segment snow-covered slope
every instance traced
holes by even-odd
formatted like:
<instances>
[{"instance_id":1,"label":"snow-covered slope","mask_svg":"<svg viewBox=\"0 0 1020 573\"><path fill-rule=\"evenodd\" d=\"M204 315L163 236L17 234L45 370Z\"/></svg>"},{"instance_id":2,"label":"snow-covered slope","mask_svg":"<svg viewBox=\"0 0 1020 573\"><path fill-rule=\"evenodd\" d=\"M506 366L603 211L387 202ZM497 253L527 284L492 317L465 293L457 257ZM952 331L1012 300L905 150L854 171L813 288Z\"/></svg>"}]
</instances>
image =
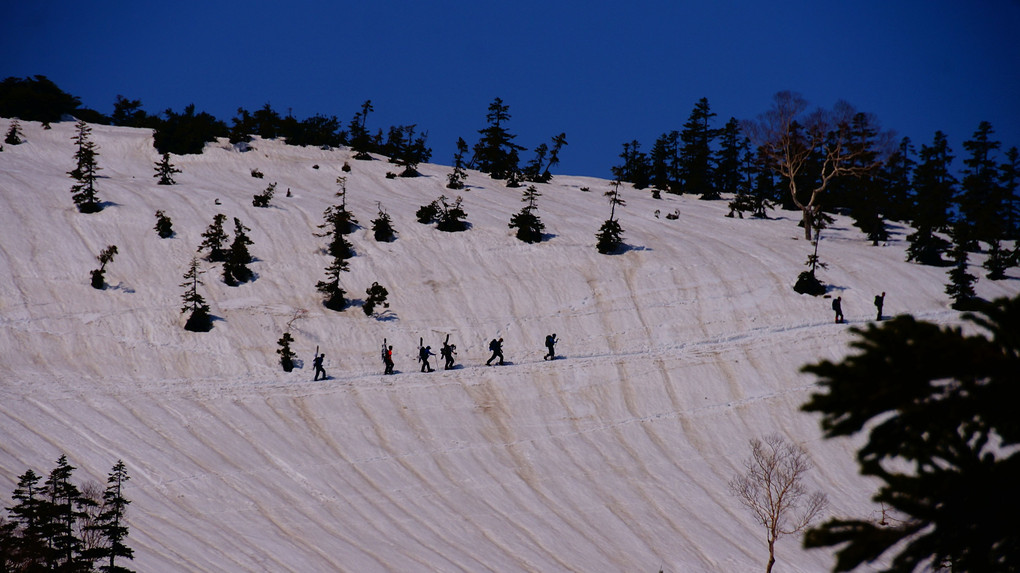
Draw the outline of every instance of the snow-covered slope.
<instances>
[{"instance_id":1,"label":"snow-covered slope","mask_svg":"<svg viewBox=\"0 0 1020 573\"><path fill-rule=\"evenodd\" d=\"M6 506L19 474L48 472L63 452L77 468L76 479L101 481L119 458L128 468L130 538L137 571L758 571L766 558L764 535L726 488L749 453L748 440L775 431L806 447L816 465L812 485L830 494L834 514L869 517L872 483L857 476L852 442L822 440L814 417L798 412L814 382L798 370L803 364L847 353L847 326L833 324L828 300L798 295L790 288L810 250L790 212L765 221L726 219L726 204L624 189L625 208L617 210L629 251L609 257L596 253L593 236L609 213L606 181L561 175L540 186L539 213L550 237L537 246L518 242L506 223L521 206L520 192L473 172L461 194L471 229L451 235L414 221L416 209L444 194L448 166L423 165L421 179L386 179L387 161L352 161L346 149L326 151L257 140L249 153L214 144L201 156L174 157L178 185L156 186L151 132L93 125L100 168L99 195L108 205L100 214L79 214L70 198L74 124L21 123L27 143L0 152L0 449L0 498ZM945 271L904 263L904 229L885 246L873 247L842 217L821 241L822 279L835 287L851 324L873 318L872 296L887 290L886 314L910 313L939 323L958 320L944 293ZM179 284L204 231L218 212L250 226L256 281L233 288L221 283L219 266L203 262L206 299L218 320L209 334L184 331ZM363 227L349 237L357 252L341 282L355 300L376 280L390 291L390 310L380 317L366 317L357 304L340 314L324 308L315 286L328 262L316 227L335 198L339 175L347 176L347 204ZM801 550L799 538L783 538L777 549L782 571L817 572L831 567L831 552ZM459 369L420 374L414 357L420 336L436 350L447 333L458 348ZM289 374L279 369L276 341L289 326L304 366ZM390 213L399 234L395 243L376 243L369 227L379 204ZM88 273L107 244L119 248L102 291L91 288ZM503 336L509 366L485 368L488 339ZM385 337L395 348L397 376L383 377L378 348ZM978 283L986 298L1016 293L1018 281ZM316 345L326 354L327 381L312 382L311 357ZM172 218L176 236L161 240L153 229L157 208ZM563 360L542 361L544 336L556 332ZM270 208L253 208L251 198L273 181L279 184ZM679 219L656 218L678 209Z\"/></svg>"}]
</instances>

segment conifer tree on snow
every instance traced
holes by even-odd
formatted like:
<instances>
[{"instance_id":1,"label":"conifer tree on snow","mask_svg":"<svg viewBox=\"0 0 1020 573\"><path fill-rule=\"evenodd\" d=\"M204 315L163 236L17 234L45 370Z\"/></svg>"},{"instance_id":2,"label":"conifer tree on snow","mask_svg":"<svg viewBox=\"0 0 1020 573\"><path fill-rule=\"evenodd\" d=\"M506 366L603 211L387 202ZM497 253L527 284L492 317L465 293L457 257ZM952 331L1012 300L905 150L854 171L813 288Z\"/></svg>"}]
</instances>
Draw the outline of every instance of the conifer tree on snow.
<instances>
[{"instance_id":1,"label":"conifer tree on snow","mask_svg":"<svg viewBox=\"0 0 1020 573\"><path fill-rule=\"evenodd\" d=\"M316 233L316 236L330 238L326 248L327 253L334 258L347 259L354 256L353 247L344 235L343 229L347 227L350 220L348 212L339 204L325 208L323 216L324 222L317 227L323 229L322 233Z\"/></svg>"},{"instance_id":2,"label":"conifer tree on snow","mask_svg":"<svg viewBox=\"0 0 1020 573\"><path fill-rule=\"evenodd\" d=\"M5 136L4 142L11 145L18 145L23 143L22 134L19 121L17 119L13 119Z\"/></svg>"},{"instance_id":3,"label":"conifer tree on snow","mask_svg":"<svg viewBox=\"0 0 1020 573\"><path fill-rule=\"evenodd\" d=\"M904 137L878 172L877 176L881 181L880 185L884 190L886 201L885 215L887 219L898 221L909 221L911 217L912 205L911 207L912 176L917 164L915 159L916 153L913 145L909 137Z\"/></svg>"},{"instance_id":4,"label":"conifer tree on snow","mask_svg":"<svg viewBox=\"0 0 1020 573\"><path fill-rule=\"evenodd\" d=\"M516 238L528 243L536 243L541 242L543 232L545 227L539 218L535 213L537 206L536 201L541 195L534 185L531 185L523 192L522 201L527 203L524 208L510 219L509 228L517 228Z\"/></svg>"},{"instance_id":5,"label":"conifer tree on snow","mask_svg":"<svg viewBox=\"0 0 1020 573\"><path fill-rule=\"evenodd\" d=\"M398 176L407 178L421 176L416 167L421 163L426 162L431 158L432 150L427 145L427 132L415 137L416 125L390 127L389 137L385 148L391 162L404 168Z\"/></svg>"},{"instance_id":6,"label":"conifer tree on snow","mask_svg":"<svg viewBox=\"0 0 1020 573\"><path fill-rule=\"evenodd\" d=\"M277 183L273 182L260 194L253 195L252 205L256 207L267 208L275 193L275 190Z\"/></svg>"},{"instance_id":7,"label":"conifer tree on snow","mask_svg":"<svg viewBox=\"0 0 1020 573\"><path fill-rule=\"evenodd\" d=\"M113 261L114 257L118 252L116 245L110 245L101 251L97 258L101 265L99 269L91 270L91 285L96 289L101 289L105 288L105 268L107 264Z\"/></svg>"},{"instance_id":8,"label":"conifer tree on snow","mask_svg":"<svg viewBox=\"0 0 1020 573\"><path fill-rule=\"evenodd\" d=\"M963 147L970 153L964 160L963 178L960 185L960 192L956 202L966 230L968 240L989 243L994 240L1001 240L1007 235L1006 224L1006 216L1009 202L1003 191L999 178L999 166L995 159L995 153L1000 147L1000 142L993 139L994 130L989 122L982 121L971 138L963 143Z\"/></svg>"},{"instance_id":9,"label":"conifer tree on snow","mask_svg":"<svg viewBox=\"0 0 1020 573\"><path fill-rule=\"evenodd\" d=\"M377 306L381 304L385 308L389 308L389 303L387 302L388 290L377 282L373 282L373 284L366 290L367 298L363 306L363 310L366 315L370 316L374 313Z\"/></svg>"},{"instance_id":10,"label":"conifer tree on snow","mask_svg":"<svg viewBox=\"0 0 1020 573\"><path fill-rule=\"evenodd\" d=\"M991 280L1002 280L1006 278L1006 271L1010 268L1017 266L1017 251L1011 251L1003 247L1001 243L998 239L990 240L986 260L981 264L988 272L987 277Z\"/></svg>"},{"instance_id":11,"label":"conifer tree on snow","mask_svg":"<svg viewBox=\"0 0 1020 573\"><path fill-rule=\"evenodd\" d=\"M45 489L40 484L42 477L29 468L18 480L17 486L12 495L14 505L8 509L15 528L10 537L11 547L4 552L9 562L23 566L28 570L35 569L42 570L46 561L48 548L43 541L43 537L48 501L45 497ZM7 570L17 570L10 566Z\"/></svg>"},{"instance_id":12,"label":"conifer tree on snow","mask_svg":"<svg viewBox=\"0 0 1020 573\"><path fill-rule=\"evenodd\" d=\"M214 216L214 222L202 233L203 241L198 248L198 252L208 249L208 253L205 259L211 262L221 262L225 261L228 253L224 246L228 237L223 228L223 224L226 219L225 214L218 214Z\"/></svg>"},{"instance_id":13,"label":"conifer tree on snow","mask_svg":"<svg viewBox=\"0 0 1020 573\"><path fill-rule=\"evenodd\" d=\"M615 219L615 209L617 205L623 207L626 205L620 194L621 181L618 179L611 182L611 189L604 194L610 200L611 208L611 214L609 219L605 221L596 235L598 252L602 254L608 254L616 252L622 244L623 236L623 231L621 226Z\"/></svg>"},{"instance_id":14,"label":"conifer tree on snow","mask_svg":"<svg viewBox=\"0 0 1020 573\"><path fill-rule=\"evenodd\" d=\"M247 282L252 279L253 274L247 265L253 261L247 246L254 243L248 236L246 232L251 230L245 226L235 217L234 238L223 265L223 281L230 286L236 286L241 283Z\"/></svg>"},{"instance_id":15,"label":"conifer tree on snow","mask_svg":"<svg viewBox=\"0 0 1020 573\"><path fill-rule=\"evenodd\" d=\"M1003 193L1006 198L1006 237L1015 240L1020 238L1020 191L1020 151L1015 147L1011 147L1005 154L1006 161L1000 167L1000 183Z\"/></svg>"},{"instance_id":16,"label":"conifer tree on snow","mask_svg":"<svg viewBox=\"0 0 1020 573\"><path fill-rule=\"evenodd\" d=\"M198 286L203 284L199 277L204 271L200 270L197 257L193 257L184 276L185 281L179 285L186 289L182 297L183 304L181 310L181 314L190 313L185 325L186 330L197 332L208 332L212 327L212 318L209 312L209 307L205 300L198 291Z\"/></svg>"},{"instance_id":17,"label":"conifer tree on snow","mask_svg":"<svg viewBox=\"0 0 1020 573\"><path fill-rule=\"evenodd\" d=\"M611 170L617 182L629 182L637 189L647 188L651 181L651 165L646 154L640 151L640 141L635 140L623 144L623 149L619 157L624 160L621 166L613 166Z\"/></svg>"},{"instance_id":18,"label":"conifer tree on snow","mask_svg":"<svg viewBox=\"0 0 1020 573\"><path fill-rule=\"evenodd\" d=\"M43 525L43 540L49 548L47 559L50 570L60 570L75 571L82 567L82 541L77 535L76 527L77 521L82 514L82 505L86 502L77 486L72 483L71 478L75 467L69 464L65 455L61 455L57 462L57 466L50 473L44 485L48 497Z\"/></svg>"},{"instance_id":19,"label":"conifer tree on snow","mask_svg":"<svg viewBox=\"0 0 1020 573\"><path fill-rule=\"evenodd\" d=\"M977 297L973 286L978 278L968 272L969 254L964 244L958 241L958 236L969 232L964 229L963 223L955 223L952 229L953 247L950 253L952 267L948 272L949 282L946 286L945 291L954 301L951 306L958 310L972 310Z\"/></svg>"},{"instance_id":20,"label":"conifer tree on snow","mask_svg":"<svg viewBox=\"0 0 1020 573\"><path fill-rule=\"evenodd\" d=\"M161 159L155 163L155 169L156 173L152 176L159 178L158 185L174 185L175 181L172 176L176 173L181 173L182 171L174 166L170 161L170 153L162 153Z\"/></svg>"},{"instance_id":21,"label":"conifer tree on snow","mask_svg":"<svg viewBox=\"0 0 1020 573\"><path fill-rule=\"evenodd\" d=\"M377 218L372 221L372 227L375 240L381 242L391 242L395 237L395 231L392 226L392 220L389 214L384 211L379 203Z\"/></svg>"},{"instance_id":22,"label":"conifer tree on snow","mask_svg":"<svg viewBox=\"0 0 1020 573\"><path fill-rule=\"evenodd\" d=\"M100 547L89 552L88 557L92 560L100 562L99 570L104 573L129 573L130 570L117 563L117 559L133 559L133 550L125 544L125 540L129 532L125 519L127 505L131 503L123 494L124 483L130 479L123 461L119 459L108 475L107 486L103 494L101 508L97 521L91 527L99 533L104 542Z\"/></svg>"},{"instance_id":23,"label":"conifer tree on snow","mask_svg":"<svg viewBox=\"0 0 1020 573\"><path fill-rule=\"evenodd\" d=\"M293 361L296 356L290 346L294 341L289 332L285 332L278 341L280 348L276 350L280 356L281 366L285 372L291 372L295 366Z\"/></svg>"},{"instance_id":24,"label":"conifer tree on snow","mask_svg":"<svg viewBox=\"0 0 1020 573\"><path fill-rule=\"evenodd\" d=\"M545 183L550 181L552 177L550 169L559 163L559 153L563 146L567 145L564 132L552 138L552 148L544 143L535 148L535 156L525 167L522 171L523 179L530 182Z\"/></svg>"},{"instance_id":25,"label":"conifer tree on snow","mask_svg":"<svg viewBox=\"0 0 1020 573\"><path fill-rule=\"evenodd\" d=\"M77 166L68 173L76 182L71 188L72 198L79 211L83 213L93 213L101 211L103 207L98 198L95 183L100 169L97 164L96 158L99 154L96 150L96 145L90 138L91 128L85 121L79 120L76 124L76 134L72 139L77 147L74 157Z\"/></svg>"},{"instance_id":26,"label":"conifer tree on snow","mask_svg":"<svg viewBox=\"0 0 1020 573\"><path fill-rule=\"evenodd\" d=\"M922 145L919 155L920 161L914 172L913 182L914 192L912 225L916 231L908 236L907 260L927 265L944 266L943 254L952 245L938 234L949 230L951 202L955 192L956 180L949 170L953 159L947 138L941 131L936 131L932 146Z\"/></svg>"},{"instance_id":27,"label":"conifer tree on snow","mask_svg":"<svg viewBox=\"0 0 1020 573\"><path fill-rule=\"evenodd\" d=\"M508 132L504 126L506 122L510 119L509 106L504 104L502 99L497 97L489 106L486 118L489 126L479 131L481 137L474 147L473 165L480 171L487 173L494 179L507 179L519 172L519 152L527 149L513 142L517 136Z\"/></svg>"},{"instance_id":28,"label":"conifer tree on snow","mask_svg":"<svg viewBox=\"0 0 1020 573\"><path fill-rule=\"evenodd\" d=\"M649 155L648 171L651 185L656 189L670 193L678 194L682 191L680 183L679 148L679 131L674 130L659 136L655 142Z\"/></svg>"},{"instance_id":29,"label":"conifer tree on snow","mask_svg":"<svg viewBox=\"0 0 1020 573\"><path fill-rule=\"evenodd\" d=\"M334 210L330 216L335 232L345 235L353 233L358 228L358 222L351 212L346 209L346 186L347 178L344 176L338 176L335 183L340 187L335 196L341 198L341 202Z\"/></svg>"},{"instance_id":30,"label":"conifer tree on snow","mask_svg":"<svg viewBox=\"0 0 1020 573\"><path fill-rule=\"evenodd\" d=\"M713 162L711 146L719 131L710 127L711 119L717 115L711 111L707 98L703 97L697 102L680 134L681 146L679 152L684 193L699 193L702 199L719 199L719 192L715 187Z\"/></svg>"},{"instance_id":31,"label":"conifer tree on snow","mask_svg":"<svg viewBox=\"0 0 1020 573\"><path fill-rule=\"evenodd\" d=\"M161 238L170 238L174 233L171 219L161 210L157 210L155 214L156 220L157 220L154 229Z\"/></svg>"},{"instance_id":32,"label":"conifer tree on snow","mask_svg":"<svg viewBox=\"0 0 1020 573\"><path fill-rule=\"evenodd\" d=\"M465 169L464 157L468 149L468 145L463 138L458 138L456 145L458 150L454 156L453 166L453 170L448 176L447 188L457 190L465 188L464 182L467 176Z\"/></svg>"},{"instance_id":33,"label":"conifer tree on snow","mask_svg":"<svg viewBox=\"0 0 1020 573\"><path fill-rule=\"evenodd\" d=\"M348 263L343 258L333 257L331 263L325 268L326 280L320 281L316 284L316 289L324 295L323 305L331 310L342 311L346 308L347 304L345 297L346 292L340 285L340 272L349 272Z\"/></svg>"},{"instance_id":34,"label":"conifer tree on snow","mask_svg":"<svg viewBox=\"0 0 1020 573\"><path fill-rule=\"evenodd\" d=\"M439 210L437 216L437 229L447 232L459 232L468 229L468 224L464 219L468 216L461 206L463 198L459 196L450 204L445 196L441 196L438 200Z\"/></svg>"},{"instance_id":35,"label":"conifer tree on snow","mask_svg":"<svg viewBox=\"0 0 1020 573\"><path fill-rule=\"evenodd\" d=\"M361 111L356 114L348 126L349 142L351 149L355 152L354 159L361 160L371 160L372 139L366 127L368 113L374 110L370 100L366 100L361 107Z\"/></svg>"}]
</instances>

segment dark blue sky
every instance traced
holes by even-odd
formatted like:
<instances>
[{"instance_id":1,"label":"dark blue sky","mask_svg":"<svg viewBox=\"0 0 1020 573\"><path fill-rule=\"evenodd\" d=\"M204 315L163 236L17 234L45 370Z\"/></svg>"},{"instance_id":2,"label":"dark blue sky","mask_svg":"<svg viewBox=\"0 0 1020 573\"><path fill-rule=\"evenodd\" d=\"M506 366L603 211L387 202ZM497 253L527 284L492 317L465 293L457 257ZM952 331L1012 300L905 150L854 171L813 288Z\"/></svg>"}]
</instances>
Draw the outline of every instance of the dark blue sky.
<instances>
[{"instance_id":1,"label":"dark blue sky","mask_svg":"<svg viewBox=\"0 0 1020 573\"><path fill-rule=\"evenodd\" d=\"M816 105L829 107L839 98L877 116L882 126L912 138L915 144L930 143L935 130L945 131L957 156L981 120L990 121L1004 147L1020 145L1020 0L895 0L750 2L746 0L487 1L477 0L235 2L179 0L173 2L14 0L0 4L0 77L45 75L93 109L110 114L117 94L142 101L145 111L182 110L189 102L229 123L239 106L253 111L266 103L303 119L314 114L335 115L346 124L367 98L373 101L370 130L406 123L428 131L435 163L451 164L456 137L475 143L492 99L500 97L511 107L508 127L529 150L564 131L568 138L558 173L608 177L624 142L637 139L647 151L659 134L682 127L697 100L706 96L720 128L729 117L751 118L768 108L776 91L793 89Z\"/></svg>"}]
</instances>

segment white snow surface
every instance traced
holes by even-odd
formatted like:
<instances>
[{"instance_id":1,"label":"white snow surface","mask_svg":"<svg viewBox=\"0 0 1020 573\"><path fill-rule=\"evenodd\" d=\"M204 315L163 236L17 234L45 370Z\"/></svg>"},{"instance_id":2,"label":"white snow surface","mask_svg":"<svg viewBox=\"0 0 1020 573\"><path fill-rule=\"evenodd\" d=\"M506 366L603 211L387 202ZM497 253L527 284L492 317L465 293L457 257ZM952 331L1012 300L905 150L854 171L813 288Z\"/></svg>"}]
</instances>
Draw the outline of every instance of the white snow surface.
<instances>
[{"instance_id":1,"label":"white snow surface","mask_svg":"<svg viewBox=\"0 0 1020 573\"><path fill-rule=\"evenodd\" d=\"M811 249L791 212L773 211L771 220L726 219L727 203L623 188L626 207L617 209L628 250L610 257L596 252L594 234L609 215L608 181L560 175L537 187L547 239L533 246L519 241L506 223L522 207L520 190L471 171L464 191L445 189L449 166L421 165L422 178L385 178L398 168L385 160L353 161L349 149L320 150L258 140L243 154L222 141L199 155L175 156L177 186L158 186L153 175L157 159L150 130L93 125L101 177L96 187L107 208L97 214L78 214L70 198L74 124L20 123L27 142L0 152L0 503L8 507L18 476L30 468L45 476L66 453L79 483L104 480L118 458L127 463L131 567L138 571L444 571L725 572L762 570L767 556L764 532L727 489L750 452L747 440L775 432L805 447L815 465L808 486L830 494L830 515L874 519L880 510L868 500L878 484L857 474L854 440L823 440L815 416L798 411L816 385L800 366L850 353L848 325L834 325L829 299L798 295L791 288ZM874 246L843 216L821 239L822 279L841 297L850 324L863 326L874 316L872 297L887 290L886 314L908 313L940 324L960 323L944 292L946 270L905 263L905 229L897 226L888 245ZM188 333L181 310L183 273L217 212L250 226L256 280L234 288L222 284L220 265L202 262L205 297L217 319L211 333ZM337 197L339 175L347 176L347 204L362 226L349 238L357 252L341 282L355 305L340 313L324 308L315 286L328 262L317 226ZM440 196L462 196L470 230L448 234L414 220L415 210ZM830 571L832 550L803 550L799 535L778 541L776 572ZM458 349L459 369L420 374L415 358L419 336L437 352L447 333ZM390 290L390 308L381 316L366 317L359 305L374 280ZM287 374L279 366L277 341L289 325L302 366ZM399 237L392 243L375 242L370 227L380 205L391 215ZM91 288L88 276L107 244L120 250L107 269L105 291ZM979 281L978 294L987 298L1015 295L1019 281ZM485 367L488 340L504 337L507 366ZM384 337L394 346L398 375L383 376L379 353ZM325 354L329 380L312 382L311 357L317 345ZM172 218L176 236L160 240L153 228L158 208ZM271 182L279 183L270 208L255 208L250 200ZM545 334L558 334L560 361L543 361Z\"/></svg>"}]
</instances>

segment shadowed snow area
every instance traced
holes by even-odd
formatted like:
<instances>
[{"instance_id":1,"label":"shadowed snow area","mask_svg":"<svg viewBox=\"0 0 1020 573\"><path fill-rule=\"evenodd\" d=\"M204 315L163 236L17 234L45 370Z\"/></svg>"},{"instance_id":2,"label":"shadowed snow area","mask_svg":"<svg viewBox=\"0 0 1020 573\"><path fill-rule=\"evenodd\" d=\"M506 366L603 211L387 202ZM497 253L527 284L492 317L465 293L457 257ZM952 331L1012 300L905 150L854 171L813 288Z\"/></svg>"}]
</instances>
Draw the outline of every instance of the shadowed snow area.
<instances>
[{"instance_id":1,"label":"shadowed snow area","mask_svg":"<svg viewBox=\"0 0 1020 573\"><path fill-rule=\"evenodd\" d=\"M728 219L726 202L622 189L627 206L616 210L628 250L608 257L595 251L595 233L609 214L608 181L559 175L539 188L538 212L549 236L540 244L521 243L506 224L523 205L520 190L471 171L464 191L445 189L449 166L421 165L422 178L385 178L400 169L384 160L355 161L347 148L326 151L257 139L244 154L221 142L198 156L172 156L178 185L157 186L151 131L94 125L102 213L78 214L70 197L74 125L21 122L25 143L0 152L0 503L7 507L18 476L30 468L45 476L64 452L75 467L74 481L101 481L119 458L127 463L130 537L136 571L585 571L700 572L760 570L767 557L764 533L726 488L750 453L748 439L776 432L805 447L815 465L808 486L831 495L831 514L868 519L879 512L868 500L876 484L857 475L853 441L822 441L816 418L799 412L815 381L798 370L805 363L845 356L851 335L833 320L828 299L798 295L791 287L811 250L792 212L773 211L773 220ZM873 296L887 290L886 315L909 313L940 324L959 321L944 292L946 270L905 263L905 229L897 226L888 245L873 247L846 217L839 217L820 242L821 278L839 294L851 325L874 318ZM202 261L203 294L217 320L208 334L185 331L179 286L204 232L218 212L251 228L254 281L234 288L222 284L221 265ZM340 282L355 305L340 313L324 308L315 287L329 262L318 227L328 206L339 203L337 177L346 175L347 205L362 227L348 237L357 253ZM416 222L414 212L440 196L461 197L471 229L448 234ZM799 537L786 537L777 543L777 570L815 572L832 569L832 552L801 550ZM420 336L437 353L447 333L458 350L459 369L421 374L415 358ZM367 318L359 305L375 280L390 290L389 310ZM92 289L88 276L107 244L120 250L106 272L107 290ZM276 350L288 323L302 367L283 373ZM376 243L370 227L380 204L391 215L398 239ZM987 298L1016 294L1018 280L978 282L978 294ZM508 366L486 368L488 340L502 336ZM379 348L385 337L394 347L397 375L383 376ZM161 240L153 229L156 209L171 217L176 235ZM311 382L315 347L325 353L328 381ZM556 332L561 360L544 361L544 336ZM273 181L278 187L268 209L250 203Z\"/></svg>"}]
</instances>

